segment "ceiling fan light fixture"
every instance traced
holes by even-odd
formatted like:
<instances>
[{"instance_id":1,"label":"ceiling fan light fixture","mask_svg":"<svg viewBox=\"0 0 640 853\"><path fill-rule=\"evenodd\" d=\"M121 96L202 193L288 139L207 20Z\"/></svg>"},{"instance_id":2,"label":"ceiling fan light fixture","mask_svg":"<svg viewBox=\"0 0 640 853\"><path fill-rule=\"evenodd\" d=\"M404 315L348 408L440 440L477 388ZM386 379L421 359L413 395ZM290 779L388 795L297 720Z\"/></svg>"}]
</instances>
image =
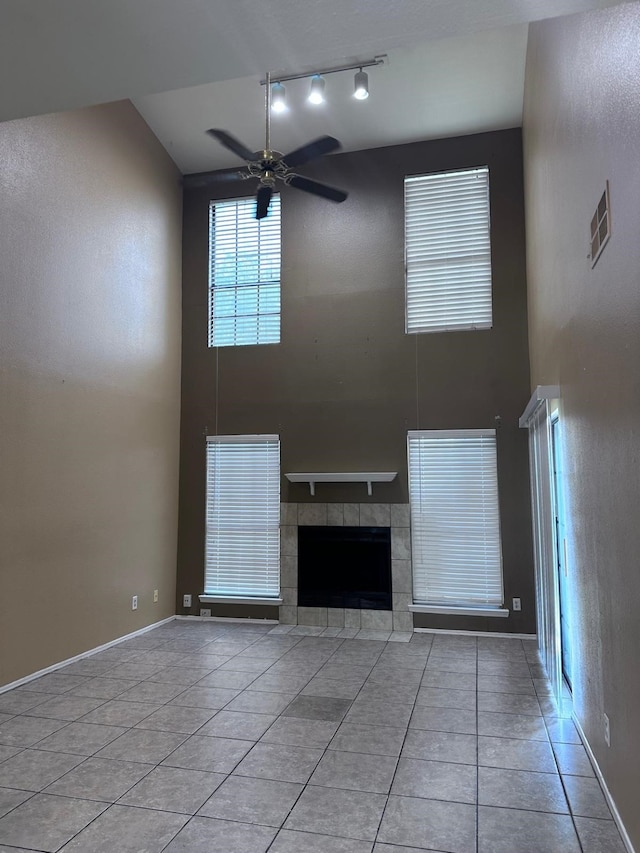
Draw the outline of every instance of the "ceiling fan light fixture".
<instances>
[{"instance_id":1,"label":"ceiling fan light fixture","mask_svg":"<svg viewBox=\"0 0 640 853\"><path fill-rule=\"evenodd\" d=\"M360 100L364 100L369 97L368 74L361 69L355 74L354 81L354 98Z\"/></svg>"},{"instance_id":2,"label":"ceiling fan light fixture","mask_svg":"<svg viewBox=\"0 0 640 853\"><path fill-rule=\"evenodd\" d=\"M271 95L271 108L274 113L282 113L287 111L286 96L286 91L284 86L281 83L277 82L272 86Z\"/></svg>"},{"instance_id":3,"label":"ceiling fan light fixture","mask_svg":"<svg viewBox=\"0 0 640 853\"><path fill-rule=\"evenodd\" d=\"M319 75L314 75L311 80L310 92L308 98L309 103L316 105L321 104L325 102L325 97L324 93L325 87L325 81L323 77Z\"/></svg>"}]
</instances>

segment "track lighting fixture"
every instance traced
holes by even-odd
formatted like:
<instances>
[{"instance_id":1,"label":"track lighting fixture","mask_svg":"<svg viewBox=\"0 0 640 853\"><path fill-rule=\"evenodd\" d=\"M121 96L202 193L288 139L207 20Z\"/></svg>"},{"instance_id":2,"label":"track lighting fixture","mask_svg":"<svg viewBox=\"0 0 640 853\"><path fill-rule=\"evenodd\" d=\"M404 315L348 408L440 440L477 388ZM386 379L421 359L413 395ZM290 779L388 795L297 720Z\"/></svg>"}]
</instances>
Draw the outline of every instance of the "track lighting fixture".
<instances>
[{"instance_id":1,"label":"track lighting fixture","mask_svg":"<svg viewBox=\"0 0 640 853\"><path fill-rule=\"evenodd\" d=\"M284 86L280 82L276 82L272 87L271 94L272 94L271 101L271 107L274 113L281 113L287 111L286 98L286 91Z\"/></svg>"},{"instance_id":2,"label":"track lighting fixture","mask_svg":"<svg viewBox=\"0 0 640 853\"><path fill-rule=\"evenodd\" d=\"M308 98L309 103L316 105L324 103L325 101L324 91L325 87L325 81L323 77L317 74L312 77L310 91Z\"/></svg>"},{"instance_id":3,"label":"track lighting fixture","mask_svg":"<svg viewBox=\"0 0 640 853\"><path fill-rule=\"evenodd\" d=\"M368 80L368 74L361 69L355 74L354 81L354 97L359 100L364 100L369 97Z\"/></svg>"},{"instance_id":4,"label":"track lighting fixture","mask_svg":"<svg viewBox=\"0 0 640 853\"><path fill-rule=\"evenodd\" d=\"M287 111L283 82L294 80L311 80L309 95L307 99L310 104L317 105L325 103L325 79L327 75L350 71L355 71L353 97L358 100L366 100L369 96L369 84L368 75L364 68L376 67L386 65L387 55L380 55L356 63L322 68L315 71L308 71L297 73L288 73L268 74L266 78L260 81L261 85L265 85L270 89L271 97L271 111L278 113ZM272 86L270 80L277 80Z\"/></svg>"}]
</instances>

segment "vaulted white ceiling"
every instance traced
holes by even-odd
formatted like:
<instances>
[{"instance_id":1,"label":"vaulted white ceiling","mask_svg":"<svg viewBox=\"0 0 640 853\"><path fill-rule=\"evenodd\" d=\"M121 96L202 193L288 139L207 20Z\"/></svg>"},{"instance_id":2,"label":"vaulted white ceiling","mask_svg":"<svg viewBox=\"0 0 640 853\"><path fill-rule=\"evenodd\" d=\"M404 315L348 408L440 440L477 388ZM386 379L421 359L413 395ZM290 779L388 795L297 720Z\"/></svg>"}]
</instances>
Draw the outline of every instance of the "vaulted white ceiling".
<instances>
[{"instance_id":1,"label":"vaulted white ceiling","mask_svg":"<svg viewBox=\"0 0 640 853\"><path fill-rule=\"evenodd\" d=\"M339 136L350 149L519 124L527 23L533 20L616 5L620 0L69 0L67 0L0 0L0 121L131 97L183 171L200 171L234 164L201 134L209 126L227 127L253 147L262 146L261 88L257 82L265 71L298 72L384 53L389 55L389 66L370 71L372 97L356 105L348 97L353 78L344 74L329 79L332 103L314 115L303 106L291 111L275 130L274 143L285 149L324 131ZM290 95L302 102L301 88L291 83Z\"/></svg>"},{"instance_id":2,"label":"vaulted white ceiling","mask_svg":"<svg viewBox=\"0 0 640 853\"><path fill-rule=\"evenodd\" d=\"M309 80L286 82L288 112L272 117L272 144L284 153L326 132L340 139L346 151L517 126L521 124L527 31L527 25L522 25L390 50L384 66L368 69L370 96L365 102L353 99L354 72L344 72L326 77L326 103L316 107L307 103ZM213 126L231 131L253 150L264 147L265 128L264 89L258 75L138 98L133 101L183 172L198 172L238 165L242 162L204 133Z\"/></svg>"}]
</instances>

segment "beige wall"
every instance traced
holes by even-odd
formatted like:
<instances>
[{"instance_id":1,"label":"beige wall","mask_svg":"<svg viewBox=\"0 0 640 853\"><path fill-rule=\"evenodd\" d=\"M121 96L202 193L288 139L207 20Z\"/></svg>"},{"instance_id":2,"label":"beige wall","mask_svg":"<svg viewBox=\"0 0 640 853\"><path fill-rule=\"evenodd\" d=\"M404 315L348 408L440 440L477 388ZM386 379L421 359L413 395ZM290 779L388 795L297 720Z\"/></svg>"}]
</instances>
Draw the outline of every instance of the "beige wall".
<instances>
[{"instance_id":1,"label":"beige wall","mask_svg":"<svg viewBox=\"0 0 640 853\"><path fill-rule=\"evenodd\" d=\"M506 601L521 596L523 609L506 618L419 616L415 624L443 628L524 632L535 631L527 438L517 421L529 398L521 134L519 129L335 155L305 167L304 173L350 192L347 202L335 205L285 186L282 195L282 334L279 346L207 348L208 205L216 191L247 196L248 186L227 183L185 194L183 292L183 354L180 527L178 593L202 592L204 557L205 433L279 433L283 471L398 471L395 481L375 485L370 499L363 484L321 484L310 498L309 487L282 479L283 502L407 503L407 429L492 428L501 417L497 440ZM415 335L405 335L404 270L404 176L480 165L490 167L494 324L492 330Z\"/></svg>"},{"instance_id":2,"label":"beige wall","mask_svg":"<svg viewBox=\"0 0 640 853\"><path fill-rule=\"evenodd\" d=\"M569 513L569 562L575 643L575 709L632 839L640 847L640 716L640 616L640 527L637 516L640 503L640 113L638 102L640 71L640 5L631 3L606 11L531 25L525 103L525 156L529 306L532 384L561 384ZM593 271L588 256L589 222L608 178L611 188L612 238ZM611 748L606 746L602 729L605 711L611 720Z\"/></svg>"},{"instance_id":3,"label":"beige wall","mask_svg":"<svg viewBox=\"0 0 640 853\"><path fill-rule=\"evenodd\" d=\"M132 105L124 103L0 124L0 686L174 613L179 412L181 196L177 170ZM131 611L131 595L139 595L139 610ZM152 594L157 587L161 600L153 605Z\"/></svg>"}]
</instances>

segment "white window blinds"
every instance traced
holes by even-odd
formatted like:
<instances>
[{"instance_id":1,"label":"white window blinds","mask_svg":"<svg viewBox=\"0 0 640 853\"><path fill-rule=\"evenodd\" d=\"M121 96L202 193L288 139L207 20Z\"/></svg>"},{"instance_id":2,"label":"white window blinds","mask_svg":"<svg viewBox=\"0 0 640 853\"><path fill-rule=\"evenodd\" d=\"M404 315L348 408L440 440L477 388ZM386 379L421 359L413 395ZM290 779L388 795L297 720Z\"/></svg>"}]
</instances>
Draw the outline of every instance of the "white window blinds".
<instances>
[{"instance_id":1,"label":"white window blinds","mask_svg":"<svg viewBox=\"0 0 640 853\"><path fill-rule=\"evenodd\" d=\"M278 436L272 435L207 437L206 545L205 550L205 594L229 597L278 598L280 577L279 529L280 519L280 444Z\"/></svg>"},{"instance_id":2,"label":"white window blinds","mask_svg":"<svg viewBox=\"0 0 640 853\"><path fill-rule=\"evenodd\" d=\"M279 194L272 197L268 215L259 221L255 219L255 199L244 199L210 203L209 255L210 259L209 282L209 346L232 346L275 343L280 341L281 210Z\"/></svg>"},{"instance_id":3,"label":"white window blinds","mask_svg":"<svg viewBox=\"0 0 640 853\"><path fill-rule=\"evenodd\" d=\"M492 294L490 230L489 173L488 167L405 178L406 333L485 329L492 327Z\"/></svg>"},{"instance_id":4,"label":"white window blinds","mask_svg":"<svg viewBox=\"0 0 640 853\"><path fill-rule=\"evenodd\" d=\"M495 430L409 431L408 442L414 603L465 607L480 606L500 607L503 602L502 567L498 498Z\"/></svg>"}]
</instances>

